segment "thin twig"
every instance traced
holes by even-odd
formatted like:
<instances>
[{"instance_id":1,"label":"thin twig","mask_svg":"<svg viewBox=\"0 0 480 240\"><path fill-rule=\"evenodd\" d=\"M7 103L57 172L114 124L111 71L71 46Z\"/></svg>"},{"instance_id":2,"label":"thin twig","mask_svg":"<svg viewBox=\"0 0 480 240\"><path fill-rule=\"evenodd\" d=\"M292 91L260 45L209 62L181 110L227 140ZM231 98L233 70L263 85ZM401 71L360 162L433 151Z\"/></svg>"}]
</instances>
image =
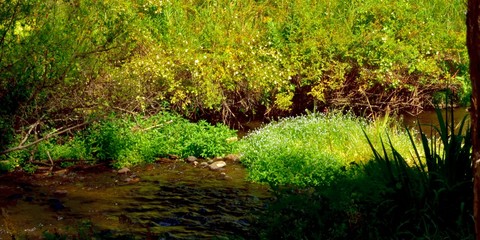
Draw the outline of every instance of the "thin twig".
<instances>
[{"instance_id":1,"label":"thin twig","mask_svg":"<svg viewBox=\"0 0 480 240\"><path fill-rule=\"evenodd\" d=\"M20 146L22 146L28 139L32 131L32 130L36 128L40 122L40 120L39 120L31 126L27 133L25 137L21 142L19 145Z\"/></svg>"},{"instance_id":2,"label":"thin twig","mask_svg":"<svg viewBox=\"0 0 480 240\"><path fill-rule=\"evenodd\" d=\"M85 122L80 124L79 124L65 129L60 131L56 130L51 133L47 134L46 136L28 144L19 146L5 150L5 151L0 152L0 155L2 155L6 154L10 152L21 150L29 147L39 143L50 138L66 132L71 130L77 128L81 127L87 124L89 122Z\"/></svg>"},{"instance_id":3,"label":"thin twig","mask_svg":"<svg viewBox=\"0 0 480 240\"><path fill-rule=\"evenodd\" d=\"M132 115L136 115L138 114L133 111L127 109L119 108L121 107L112 106L113 109L121 111L126 112Z\"/></svg>"},{"instance_id":4,"label":"thin twig","mask_svg":"<svg viewBox=\"0 0 480 240\"><path fill-rule=\"evenodd\" d=\"M164 123L158 124L147 128L141 129L139 130L142 132L144 132L155 128L164 126L165 124L169 124L173 122L173 120L170 120Z\"/></svg>"},{"instance_id":5,"label":"thin twig","mask_svg":"<svg viewBox=\"0 0 480 240\"><path fill-rule=\"evenodd\" d=\"M48 157L51 164L49 171L49 172L53 172L52 171L54 167L54 163L52 159L48 150L46 152Z\"/></svg>"}]
</instances>

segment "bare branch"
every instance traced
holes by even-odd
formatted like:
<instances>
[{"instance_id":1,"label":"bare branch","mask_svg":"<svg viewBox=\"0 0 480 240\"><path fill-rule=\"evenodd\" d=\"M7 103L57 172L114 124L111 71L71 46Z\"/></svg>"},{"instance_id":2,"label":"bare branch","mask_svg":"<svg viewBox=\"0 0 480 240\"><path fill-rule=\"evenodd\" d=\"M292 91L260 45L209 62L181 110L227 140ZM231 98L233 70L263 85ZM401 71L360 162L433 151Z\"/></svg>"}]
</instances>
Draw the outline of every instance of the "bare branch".
<instances>
[{"instance_id":1,"label":"bare branch","mask_svg":"<svg viewBox=\"0 0 480 240\"><path fill-rule=\"evenodd\" d=\"M164 123L159 124L146 128L139 130L142 132L143 132L156 128L161 127L167 124L169 124L173 122L173 120L170 120Z\"/></svg>"},{"instance_id":2,"label":"bare branch","mask_svg":"<svg viewBox=\"0 0 480 240\"><path fill-rule=\"evenodd\" d=\"M65 129L60 131L56 130L51 133L47 134L46 136L35 141L25 145L21 145L13 148L8 149L4 151L0 152L0 155L2 155L6 154L10 152L21 150L29 147L39 143L50 138L61 134L79 127L85 126L89 122L85 122L80 124L79 124Z\"/></svg>"},{"instance_id":3,"label":"bare branch","mask_svg":"<svg viewBox=\"0 0 480 240\"><path fill-rule=\"evenodd\" d=\"M28 139L30 135L34 128L35 129L37 127L40 122L40 120L39 120L32 125L31 126L28 131L26 135L19 145L20 146L22 146Z\"/></svg>"}]
</instances>

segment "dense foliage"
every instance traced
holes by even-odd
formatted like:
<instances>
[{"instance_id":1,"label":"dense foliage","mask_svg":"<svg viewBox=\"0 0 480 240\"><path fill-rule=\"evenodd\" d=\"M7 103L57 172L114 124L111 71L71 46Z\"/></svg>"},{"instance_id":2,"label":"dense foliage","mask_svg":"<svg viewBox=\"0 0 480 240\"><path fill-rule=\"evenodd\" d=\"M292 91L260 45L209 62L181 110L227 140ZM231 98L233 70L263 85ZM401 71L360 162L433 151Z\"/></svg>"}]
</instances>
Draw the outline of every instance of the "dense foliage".
<instances>
[{"instance_id":1,"label":"dense foliage","mask_svg":"<svg viewBox=\"0 0 480 240\"><path fill-rule=\"evenodd\" d=\"M10 169L17 166L22 166L26 170L34 171L38 161L48 162L50 159L54 165L57 161L63 165L70 165L83 161L106 162L111 164L115 167L121 167L153 162L159 158L174 156L181 158L192 156L210 158L223 156L234 151L236 142L236 132L221 124L214 126L203 121L192 123L177 115L166 113L162 113L147 118L142 116L138 116L124 119L112 116L85 129L77 134L51 138L38 144L35 148L17 151L7 155L5 161L0 161L0 170Z\"/></svg>"},{"instance_id":2,"label":"dense foliage","mask_svg":"<svg viewBox=\"0 0 480 240\"><path fill-rule=\"evenodd\" d=\"M403 1L353 1L340 0L318 1L307 0L285 1L190 1L111 0L43 1L8 0L2 2L0 13L0 145L3 149L12 138L14 130L27 131L26 127L39 121L50 126L66 125L89 118L109 115L111 111L155 113L165 109L173 110L192 118L204 117L213 120L231 121L256 116L284 114L290 111L303 112L305 108L337 106L363 108L374 112L388 106L392 109L416 108L428 105L434 92L450 86L460 96L468 95L466 51L464 45L464 2L459 0L449 2L437 0Z\"/></svg>"},{"instance_id":3,"label":"dense foliage","mask_svg":"<svg viewBox=\"0 0 480 240\"><path fill-rule=\"evenodd\" d=\"M164 114L166 109L188 118L230 122L261 117L300 113L306 109L347 108L372 114L378 111L422 109L451 91L458 102L467 102L470 90L467 69L468 56L465 46L465 3L460 0L369 0L361 1L339 0L205 0L152 1L148 0L71 0L7 0L0 3L0 151L17 146L30 146L1 156L0 167L10 168L21 165L27 170L34 170L36 160L91 160L108 161L117 167L151 161L167 155L212 157L232 152L235 148L228 140L236 134L223 125L212 126L203 120L194 125L176 115ZM377 239L426 237L458 239L471 236L467 195L457 194L458 182L431 177L452 172L442 165L457 150L469 154L468 144L461 134L442 137L444 155L432 153L425 147L426 165L415 168L408 135L394 131L381 135L392 142L390 149L375 137L385 125L371 125L350 116L316 114L273 123L243 140L239 148L254 180L270 182L280 194L278 205L272 205L272 215L264 221L267 225L263 232L265 238L346 238ZM76 134L67 131L61 136L48 135L71 127L86 128ZM382 149L383 154L369 152L370 146L363 138L362 129L366 131L374 149ZM405 190L405 175L423 184ZM437 214L445 204L454 202L454 209L445 216ZM403 194L423 189L425 194L402 201ZM435 146L422 137L422 146ZM283 192L285 185L294 185L293 189ZM461 167L456 176L467 176ZM458 200L451 196L466 196ZM394 163L397 169L387 168Z\"/></svg>"}]
</instances>

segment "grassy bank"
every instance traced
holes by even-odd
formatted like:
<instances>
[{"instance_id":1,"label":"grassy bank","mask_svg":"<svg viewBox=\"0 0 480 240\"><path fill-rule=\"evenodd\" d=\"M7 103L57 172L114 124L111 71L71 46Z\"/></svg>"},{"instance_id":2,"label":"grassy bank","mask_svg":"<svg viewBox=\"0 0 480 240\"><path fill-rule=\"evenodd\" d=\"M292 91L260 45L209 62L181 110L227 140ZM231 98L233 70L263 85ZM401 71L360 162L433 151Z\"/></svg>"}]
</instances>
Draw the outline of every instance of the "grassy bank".
<instances>
[{"instance_id":1,"label":"grassy bank","mask_svg":"<svg viewBox=\"0 0 480 240\"><path fill-rule=\"evenodd\" d=\"M429 139L420 131L421 138L385 121L368 122L348 115L329 113L290 118L269 124L250 134L239 143L243 163L248 167L250 180L269 183L276 197L260 221L259 233L262 239L450 239L473 239L472 198L471 147L470 132L464 124L457 130L450 121L439 116L438 134Z\"/></svg>"},{"instance_id":2,"label":"grassy bank","mask_svg":"<svg viewBox=\"0 0 480 240\"><path fill-rule=\"evenodd\" d=\"M373 154L363 132L365 130L366 134L372 138L376 147L381 146L380 137L386 140L388 135L396 147L400 150L403 155L410 156L413 150L408 135L398 124L393 123L392 119L387 119L370 122L349 114L345 115L340 113L328 113L326 114L313 114L292 118L287 118L269 124L251 133L240 142L239 150L243 154L242 161L249 169L251 180L266 182L277 185L293 184L303 186L327 185L335 176L351 166L365 163L372 159Z\"/></svg>"},{"instance_id":3,"label":"grassy bank","mask_svg":"<svg viewBox=\"0 0 480 240\"><path fill-rule=\"evenodd\" d=\"M427 139L424 134L419 140L388 118L371 122L351 115L335 113L315 113L270 123L252 132L240 141L236 141L236 132L223 125L214 126L203 122L193 123L174 114L164 113L148 117L141 116L127 117L114 116L95 123L74 135L69 134L55 137L24 150L10 153L3 158L2 167L21 167L27 171L34 171L36 167L45 164L65 166L83 161L106 162L115 167L120 167L153 162L158 158L176 155L183 158L192 155L200 157L216 157L234 152L240 154L242 163L248 168L250 180L269 183L275 197L267 206L266 211L252 229L256 231L260 239L407 239L415 238L450 239L472 239L473 234L470 156L471 147L469 131L461 129L455 131L447 121L440 125L437 138Z\"/></svg>"}]
</instances>

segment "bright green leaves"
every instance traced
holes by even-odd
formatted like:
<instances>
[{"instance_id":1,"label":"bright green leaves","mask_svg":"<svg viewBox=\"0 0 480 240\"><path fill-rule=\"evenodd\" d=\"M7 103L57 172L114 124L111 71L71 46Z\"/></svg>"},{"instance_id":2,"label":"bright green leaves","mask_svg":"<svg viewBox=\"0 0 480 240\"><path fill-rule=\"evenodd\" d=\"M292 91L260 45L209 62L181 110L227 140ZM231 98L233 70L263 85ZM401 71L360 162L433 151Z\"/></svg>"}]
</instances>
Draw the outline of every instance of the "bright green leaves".
<instances>
[{"instance_id":1,"label":"bright green leaves","mask_svg":"<svg viewBox=\"0 0 480 240\"><path fill-rule=\"evenodd\" d=\"M347 115L336 113L328 114L314 114L293 118L287 118L280 121L271 123L251 133L239 142L239 151L242 155L242 162L248 167L251 179L255 181L267 182L274 185L284 185L311 186L328 185L333 176L343 167L368 161L372 156L370 147L361 130L365 128L369 135L385 136L387 131L393 142L401 146L401 153L407 155L411 149L409 136L404 132L398 131L392 127L387 127L390 121L386 120L368 123L363 120ZM378 147L380 143L377 138L373 145Z\"/></svg>"},{"instance_id":2,"label":"bright green leaves","mask_svg":"<svg viewBox=\"0 0 480 240\"><path fill-rule=\"evenodd\" d=\"M466 86L460 79L468 79L466 50L464 46L463 3L459 0L449 3L423 0L417 1L348 1L344 0L312 1L301 0L291 1L149 1L92 0L64 1L6 1L0 13L0 100L10 104L2 104L0 114L28 116L24 123L32 122L48 109L53 113L75 113L80 118L109 111L146 112L169 108L190 116L199 114L220 115L225 120L241 113L245 115L264 114L304 110L292 108L293 94L310 102L294 108L303 108L315 102L326 106L337 103L351 106L368 94L372 95L369 102L387 102L393 99L406 98L418 89L441 85L445 83ZM378 91L401 94L387 99L374 99Z\"/></svg>"},{"instance_id":3,"label":"bright green leaves","mask_svg":"<svg viewBox=\"0 0 480 240\"><path fill-rule=\"evenodd\" d=\"M113 118L109 119L105 122L94 125L86 134L87 146L91 155L97 159L102 160L111 160L114 165L118 167L138 164L139 163L152 162L159 157L166 157L170 154L176 155L185 158L189 156L205 157L203 158L222 156L231 153L236 143L227 141L236 136L235 131L230 129L224 125L219 124L214 126L202 121L196 123L192 123L176 115L165 113L161 113L149 118L139 117L127 120L121 120Z\"/></svg>"}]
</instances>

